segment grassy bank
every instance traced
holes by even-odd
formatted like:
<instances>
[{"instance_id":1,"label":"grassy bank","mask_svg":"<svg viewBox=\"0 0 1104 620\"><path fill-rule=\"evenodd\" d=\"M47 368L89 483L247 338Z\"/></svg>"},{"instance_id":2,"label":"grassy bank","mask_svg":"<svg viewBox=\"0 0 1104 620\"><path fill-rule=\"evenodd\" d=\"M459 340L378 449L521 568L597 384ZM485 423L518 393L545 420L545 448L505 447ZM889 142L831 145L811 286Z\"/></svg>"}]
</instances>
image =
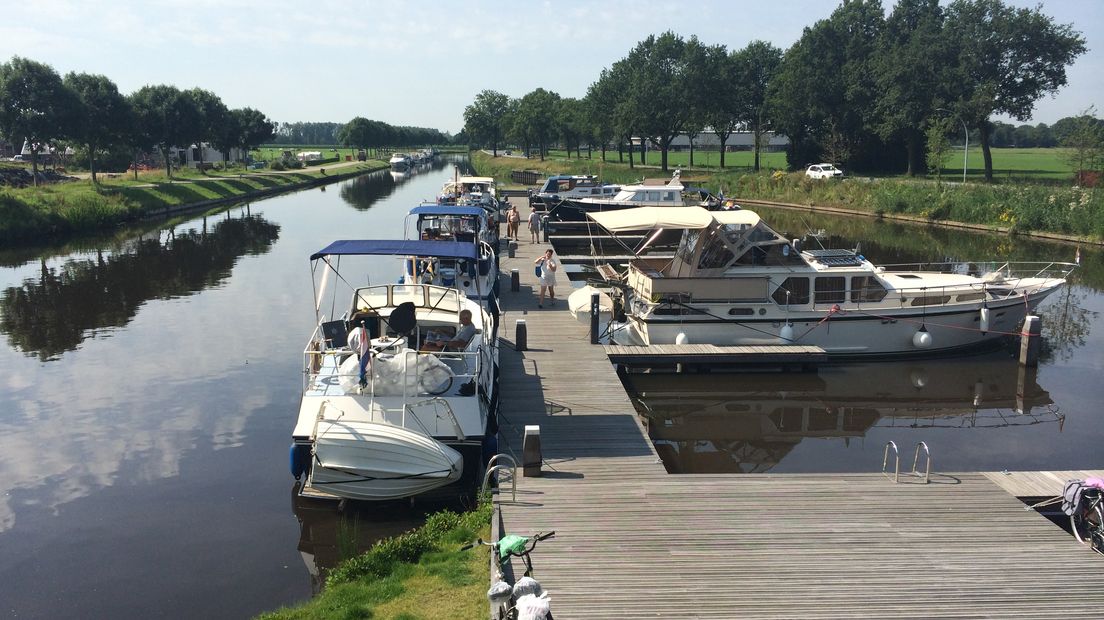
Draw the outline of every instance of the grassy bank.
<instances>
[{"instance_id":1,"label":"grassy bank","mask_svg":"<svg viewBox=\"0 0 1104 620\"><path fill-rule=\"evenodd\" d=\"M131 173L100 175L100 185L93 185L89 179L25 188L0 188L0 241L22 243L81 232L89 232L109 228L144 216L215 200L246 199L252 196L319 182L324 179L388 167L385 162L369 161L338 168L313 168L286 173L246 172L209 172L205 175L190 169L175 171L173 180L168 179L163 171L140 172L136 180Z\"/></svg>"},{"instance_id":2,"label":"grassy bank","mask_svg":"<svg viewBox=\"0 0 1104 620\"><path fill-rule=\"evenodd\" d=\"M478 537L489 538L493 505L488 497L476 510L467 513L441 512L430 516L423 527L394 538L382 540L366 553L343 562L328 575L325 591L306 603L264 614L259 618L271 620L371 618L432 619L467 619L485 617L487 613L486 591L488 586L489 552L486 547L460 552L461 545Z\"/></svg>"},{"instance_id":3,"label":"grassy bank","mask_svg":"<svg viewBox=\"0 0 1104 620\"><path fill-rule=\"evenodd\" d=\"M1066 148L992 148L994 178L1003 182L1037 181L1044 182L1058 182L1073 179L1073 170L1064 159ZM965 155L961 149L952 149L944 156L941 173L945 180L961 180ZM966 160L968 180L981 181L984 177L983 157L980 147L971 146ZM753 165L753 153L748 150L725 153L725 168L751 169ZM715 151L696 150L694 154L694 168L714 168L720 171L720 154ZM784 152L763 152L761 156L761 167L769 171L786 170L788 166ZM669 167L680 167L685 168L689 166L689 151L669 152ZM661 152L652 150L646 157L646 166L658 166L661 161ZM606 163L620 163L617 151L606 151ZM551 150L548 156L554 159L567 159L566 152L559 150ZM591 158L595 163L601 159L601 151L594 151ZM639 153L635 153L634 161L639 162ZM625 163L629 156L625 151ZM875 175L884 177L898 175Z\"/></svg>"},{"instance_id":4,"label":"grassy bank","mask_svg":"<svg viewBox=\"0 0 1104 620\"><path fill-rule=\"evenodd\" d=\"M999 227L1014 232L1034 231L1087 237L1098 240L1104 239L1104 193L1098 190L1077 188L1063 185L1015 184L939 184L932 181L896 179L817 181L806 179L802 173L695 170L683 176L695 183L737 198L766 200L803 205L840 208L878 214L905 214L935 221L950 221ZM473 164L480 173L508 180L512 169L532 169L548 173L597 174L611 182L637 181L641 176L661 177L663 173L654 169L629 169L627 165L609 163L599 166L597 160L521 160L473 153Z\"/></svg>"}]
</instances>

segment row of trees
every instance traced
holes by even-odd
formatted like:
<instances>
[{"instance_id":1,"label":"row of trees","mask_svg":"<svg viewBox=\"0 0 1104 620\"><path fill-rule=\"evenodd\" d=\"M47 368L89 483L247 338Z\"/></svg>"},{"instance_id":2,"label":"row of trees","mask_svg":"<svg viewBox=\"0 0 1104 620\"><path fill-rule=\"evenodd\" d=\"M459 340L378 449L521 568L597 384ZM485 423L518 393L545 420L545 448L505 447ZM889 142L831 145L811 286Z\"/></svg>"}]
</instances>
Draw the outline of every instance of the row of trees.
<instances>
[{"instance_id":1,"label":"row of trees","mask_svg":"<svg viewBox=\"0 0 1104 620\"><path fill-rule=\"evenodd\" d=\"M340 144L362 148L392 146L398 147L443 144L451 141L448 135L436 129L406 126L395 126L379 121L369 120L362 117L357 117L348 123L322 122L304 122L278 123L272 144L302 145L327 145Z\"/></svg>"},{"instance_id":2,"label":"row of trees","mask_svg":"<svg viewBox=\"0 0 1104 620\"><path fill-rule=\"evenodd\" d=\"M138 153L150 149L160 150L168 175L172 174L170 151L172 147L206 142L227 153L236 147L246 151L270 139L275 126L264 114L252 108L229 109L213 92L197 88L183 90L167 85L147 85L129 95L122 95L113 81L102 75L70 72L62 78L51 66L29 59L14 56L9 62L0 64L0 135L17 146L30 142L32 167L37 182L38 152L49 144L55 148L69 142L86 148L93 182L96 182L96 160L111 148L129 148L137 164Z\"/></svg>"},{"instance_id":3,"label":"row of trees","mask_svg":"<svg viewBox=\"0 0 1104 620\"><path fill-rule=\"evenodd\" d=\"M993 123L993 128L991 134L991 145L995 147L1010 147L1029 148L1038 147L1045 148L1068 145L1076 136L1081 127L1079 121L1084 116L1088 116L1088 121L1104 130L1104 120L1097 119L1091 115L1090 110L1081 115L1063 118L1051 125L1040 123L1035 125L1025 124L1018 126L998 121ZM976 139L971 134L971 140Z\"/></svg>"},{"instance_id":4,"label":"row of trees","mask_svg":"<svg viewBox=\"0 0 1104 620\"><path fill-rule=\"evenodd\" d=\"M370 120L363 117L356 117L338 129L335 142L348 146L379 149L386 146L404 147L409 146L423 146L443 144L449 142L449 137L435 129L404 126L393 126L380 121Z\"/></svg>"},{"instance_id":5,"label":"row of trees","mask_svg":"<svg viewBox=\"0 0 1104 620\"><path fill-rule=\"evenodd\" d=\"M465 110L465 133L496 150L503 139L540 147L542 156L549 140L560 139L569 149L581 139L590 144L628 146L632 163L632 137L646 137L659 146L664 170L671 140L683 132L693 139L707 129L724 141L739 128L752 132L756 170L764 132L771 131L788 136L787 162L796 169L820 160L836 161L856 170L901 169L912 175L923 171L927 129L935 122L961 121L977 132L984 156L986 179L992 179L993 115L1006 115L1022 121L1029 118L1036 100L1066 85L1066 67L1085 50L1085 39L1069 25L1056 24L1039 10L1009 7L999 0L955 0L945 7L936 0L900 0L887 18L880 0L845 0L830 16L805 29L800 39L785 52L767 42L755 41L736 51L667 33L642 40L626 57L603 70L582 100L567 99L539 88L517 100L493 91L483 91Z\"/></svg>"}]
</instances>

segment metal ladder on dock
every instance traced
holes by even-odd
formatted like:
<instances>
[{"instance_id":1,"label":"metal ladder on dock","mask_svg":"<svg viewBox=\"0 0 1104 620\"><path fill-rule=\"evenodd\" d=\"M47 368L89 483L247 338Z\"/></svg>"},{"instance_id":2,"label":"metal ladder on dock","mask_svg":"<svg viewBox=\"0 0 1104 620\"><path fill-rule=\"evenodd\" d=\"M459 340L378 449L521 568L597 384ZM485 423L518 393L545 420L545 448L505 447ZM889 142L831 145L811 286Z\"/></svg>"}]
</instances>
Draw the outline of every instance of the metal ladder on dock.
<instances>
[{"instance_id":1,"label":"metal ladder on dock","mask_svg":"<svg viewBox=\"0 0 1104 620\"><path fill-rule=\"evenodd\" d=\"M930 482L931 462L931 457L929 448L924 440L917 443L914 455L914 459L911 470L907 475L912 475L923 479L923 483L926 484ZM888 478L890 477L887 469L889 452L892 447L895 460L894 473L891 479L897 484L899 481L899 452L895 441L888 441L884 447L882 473ZM921 449L924 451L926 464L924 473L922 475L917 469L918 461Z\"/></svg>"},{"instance_id":2,"label":"metal ladder on dock","mask_svg":"<svg viewBox=\"0 0 1104 620\"><path fill-rule=\"evenodd\" d=\"M486 470L481 488L481 494L487 491L493 475L495 479L496 487L500 484L497 474L501 471L508 471L510 476L512 498L511 502L516 504L516 496L517 462L511 455L503 453L494 456L488 461ZM495 464L500 458L509 461L509 464Z\"/></svg>"}]
</instances>

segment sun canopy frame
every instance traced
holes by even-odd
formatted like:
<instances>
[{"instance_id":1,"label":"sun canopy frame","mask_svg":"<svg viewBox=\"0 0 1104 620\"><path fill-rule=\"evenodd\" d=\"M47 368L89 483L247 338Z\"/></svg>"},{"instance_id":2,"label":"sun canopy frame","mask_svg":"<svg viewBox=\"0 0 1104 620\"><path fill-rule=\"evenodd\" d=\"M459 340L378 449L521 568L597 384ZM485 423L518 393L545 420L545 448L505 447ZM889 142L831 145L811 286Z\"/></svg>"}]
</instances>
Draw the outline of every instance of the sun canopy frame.
<instances>
[{"instance_id":1,"label":"sun canopy frame","mask_svg":"<svg viewBox=\"0 0 1104 620\"><path fill-rule=\"evenodd\" d=\"M311 255L311 261L330 256L347 256L351 255L370 256L418 256L478 260L479 250L475 244L450 241L422 240L339 240Z\"/></svg>"}]
</instances>

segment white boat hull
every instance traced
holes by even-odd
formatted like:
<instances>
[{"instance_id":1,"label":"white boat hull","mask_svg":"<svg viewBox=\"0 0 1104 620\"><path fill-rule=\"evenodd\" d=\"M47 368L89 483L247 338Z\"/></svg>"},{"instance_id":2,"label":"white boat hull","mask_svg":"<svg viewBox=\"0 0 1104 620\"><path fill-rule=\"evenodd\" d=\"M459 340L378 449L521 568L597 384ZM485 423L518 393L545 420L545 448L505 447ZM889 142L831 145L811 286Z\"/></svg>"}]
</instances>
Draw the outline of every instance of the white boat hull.
<instances>
[{"instance_id":1,"label":"white boat hull","mask_svg":"<svg viewBox=\"0 0 1104 620\"><path fill-rule=\"evenodd\" d=\"M309 483L315 488L342 497L359 500L382 501L414 496L457 481L463 472L463 459L459 452L426 435L394 425L359 421L320 421L315 442Z\"/></svg>"},{"instance_id":2,"label":"white boat hull","mask_svg":"<svg viewBox=\"0 0 1104 620\"><path fill-rule=\"evenodd\" d=\"M928 310L925 314L915 309L876 309L833 313L827 308L819 312L793 312L781 316L775 308L769 308L764 319L750 318L727 318L727 311L719 308L711 316L630 317L632 338L646 344L672 344L676 343L726 345L800 345L821 347L830 355L844 357L888 357L937 354L978 347L1016 333L1029 308L1033 311L1052 289L1032 295L1026 304L1022 297L1001 303L987 302L991 318L988 330L983 333L979 328L981 304ZM930 345L917 346L915 337L921 327L930 334ZM792 335L789 339L783 331L787 320L791 323Z\"/></svg>"}]
</instances>

